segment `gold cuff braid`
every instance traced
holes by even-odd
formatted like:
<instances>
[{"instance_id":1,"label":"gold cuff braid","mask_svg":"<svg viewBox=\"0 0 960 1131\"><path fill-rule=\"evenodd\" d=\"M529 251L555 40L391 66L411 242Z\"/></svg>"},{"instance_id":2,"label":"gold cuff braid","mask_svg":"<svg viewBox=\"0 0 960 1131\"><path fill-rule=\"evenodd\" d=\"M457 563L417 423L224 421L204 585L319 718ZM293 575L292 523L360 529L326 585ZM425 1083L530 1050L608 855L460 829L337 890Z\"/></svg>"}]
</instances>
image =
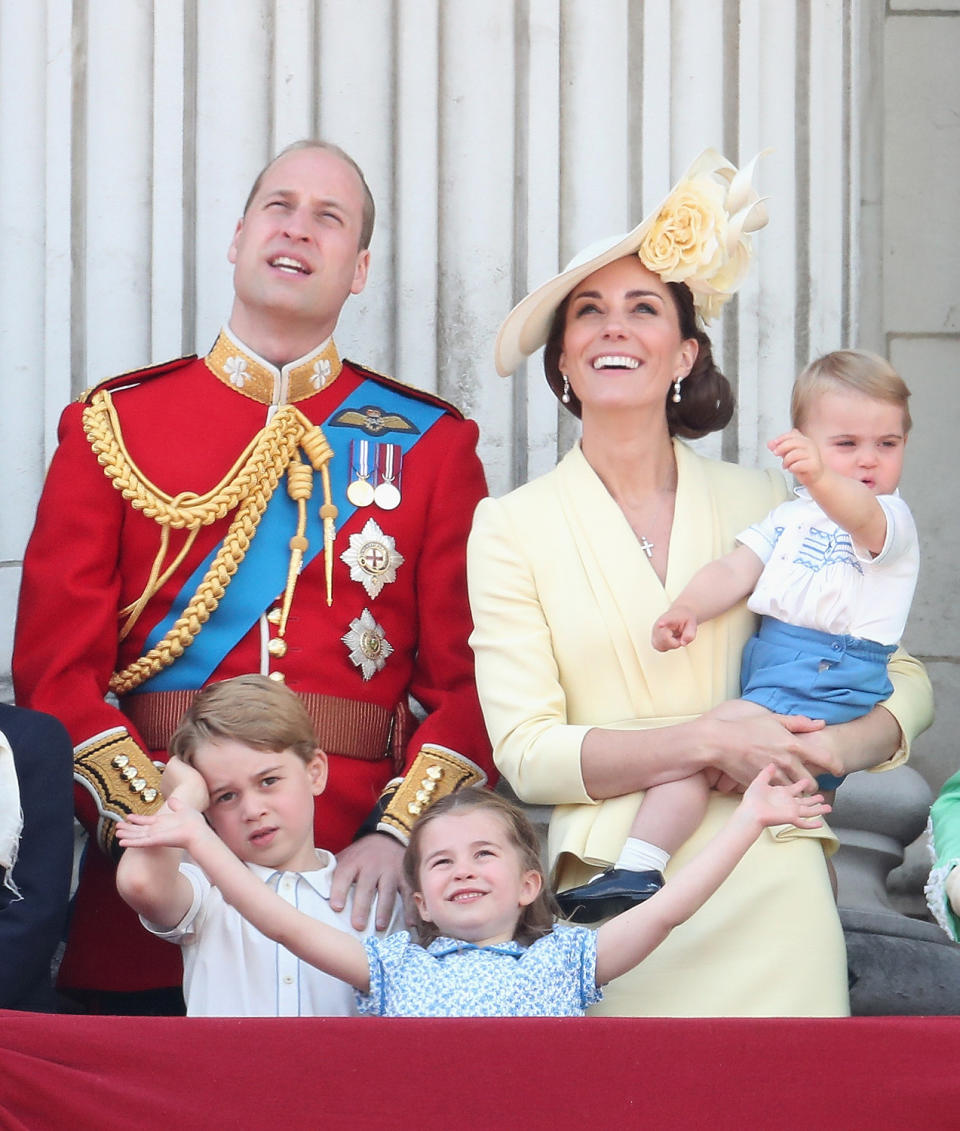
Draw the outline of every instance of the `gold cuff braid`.
<instances>
[{"instance_id":1,"label":"gold cuff braid","mask_svg":"<svg viewBox=\"0 0 960 1131\"><path fill-rule=\"evenodd\" d=\"M425 744L420 750L410 769L389 800L377 826L378 831L386 832L406 843L417 819L435 801L462 787L484 785L487 779L486 774L472 761L459 753L439 745Z\"/></svg>"},{"instance_id":2,"label":"gold cuff braid","mask_svg":"<svg viewBox=\"0 0 960 1131\"><path fill-rule=\"evenodd\" d=\"M74 778L94 796L100 818L98 825L98 840L102 849L110 855L116 855L115 824L131 813L150 813L159 808L163 800L160 791L161 772L122 727L96 737L74 752Z\"/></svg>"}]
</instances>

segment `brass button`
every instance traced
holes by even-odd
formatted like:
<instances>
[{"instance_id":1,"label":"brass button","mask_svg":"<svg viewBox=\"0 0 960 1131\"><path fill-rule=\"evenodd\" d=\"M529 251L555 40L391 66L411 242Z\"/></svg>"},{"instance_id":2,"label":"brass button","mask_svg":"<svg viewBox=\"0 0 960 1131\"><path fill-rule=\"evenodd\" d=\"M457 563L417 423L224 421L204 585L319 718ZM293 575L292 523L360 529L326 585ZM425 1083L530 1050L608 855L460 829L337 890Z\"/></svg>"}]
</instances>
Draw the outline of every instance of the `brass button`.
<instances>
[{"instance_id":1,"label":"brass button","mask_svg":"<svg viewBox=\"0 0 960 1131\"><path fill-rule=\"evenodd\" d=\"M141 795L144 802L151 803L155 801L158 795L158 791L152 787L148 787L143 790Z\"/></svg>"},{"instance_id":2,"label":"brass button","mask_svg":"<svg viewBox=\"0 0 960 1131\"><path fill-rule=\"evenodd\" d=\"M280 671L273 671L269 673L269 678L274 681L280 683L285 683L286 677L284 673Z\"/></svg>"},{"instance_id":3,"label":"brass button","mask_svg":"<svg viewBox=\"0 0 960 1131\"><path fill-rule=\"evenodd\" d=\"M121 777L125 780L129 781L134 779L138 776L138 772L135 767L127 764L121 772Z\"/></svg>"},{"instance_id":4,"label":"brass button","mask_svg":"<svg viewBox=\"0 0 960 1131\"><path fill-rule=\"evenodd\" d=\"M126 755L121 753L114 756L112 760L112 765L116 768L121 769L129 763L129 757Z\"/></svg>"},{"instance_id":5,"label":"brass button","mask_svg":"<svg viewBox=\"0 0 960 1131\"><path fill-rule=\"evenodd\" d=\"M268 648L268 652L275 657L282 657L286 655L288 647L286 641L280 638L274 638L269 641Z\"/></svg>"},{"instance_id":6,"label":"brass button","mask_svg":"<svg viewBox=\"0 0 960 1131\"><path fill-rule=\"evenodd\" d=\"M135 777L130 783L131 792L140 793L145 789L147 783L142 777Z\"/></svg>"},{"instance_id":7,"label":"brass button","mask_svg":"<svg viewBox=\"0 0 960 1131\"><path fill-rule=\"evenodd\" d=\"M435 764L427 768L426 773L427 777L436 781L442 778L443 774L443 769Z\"/></svg>"},{"instance_id":8,"label":"brass button","mask_svg":"<svg viewBox=\"0 0 960 1131\"><path fill-rule=\"evenodd\" d=\"M270 624L276 626L280 623L282 615L282 610L278 608L271 609L266 618Z\"/></svg>"}]
</instances>

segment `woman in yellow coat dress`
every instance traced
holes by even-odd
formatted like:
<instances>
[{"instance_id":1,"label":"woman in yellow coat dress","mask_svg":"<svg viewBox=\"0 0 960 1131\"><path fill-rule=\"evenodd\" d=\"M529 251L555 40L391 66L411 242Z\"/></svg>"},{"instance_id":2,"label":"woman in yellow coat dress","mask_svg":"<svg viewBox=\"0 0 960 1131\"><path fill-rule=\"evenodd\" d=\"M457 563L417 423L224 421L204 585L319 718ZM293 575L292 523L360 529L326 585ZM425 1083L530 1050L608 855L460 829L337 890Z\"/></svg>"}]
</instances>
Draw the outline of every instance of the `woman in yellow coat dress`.
<instances>
[{"instance_id":1,"label":"woman in yellow coat dress","mask_svg":"<svg viewBox=\"0 0 960 1131\"><path fill-rule=\"evenodd\" d=\"M477 509L467 555L478 685L497 766L523 801L552 805L548 857L559 890L581 883L616 860L645 787L710 766L722 772L702 826L671 860L665 879L712 835L736 804L731 796L772 760L782 781L818 774L901 764L911 738L929 725L933 700L921 666L901 652L890 661L895 696L860 720L823 730L815 722L771 716L753 721L724 721L722 704L739 694L740 653L756 623L744 605L704 625L690 647L660 654L650 644L650 626L699 567L733 548L735 536L787 495L780 473L749 470L699 457L680 440L723 428L733 411L729 385L716 368L700 320L713 316L743 278L749 259L749 233L767 221L751 183L752 166L740 173L714 151L706 151L656 211L626 236L589 249L515 308L497 337L497 366L504 376L544 343L547 379L562 402L582 420L582 439L551 473ZM834 842L829 830L802 831L786 827L762 836L718 893L642 965L610 986L597 1012L622 1015L844 1015L848 1009L844 942L824 858Z\"/></svg>"}]
</instances>

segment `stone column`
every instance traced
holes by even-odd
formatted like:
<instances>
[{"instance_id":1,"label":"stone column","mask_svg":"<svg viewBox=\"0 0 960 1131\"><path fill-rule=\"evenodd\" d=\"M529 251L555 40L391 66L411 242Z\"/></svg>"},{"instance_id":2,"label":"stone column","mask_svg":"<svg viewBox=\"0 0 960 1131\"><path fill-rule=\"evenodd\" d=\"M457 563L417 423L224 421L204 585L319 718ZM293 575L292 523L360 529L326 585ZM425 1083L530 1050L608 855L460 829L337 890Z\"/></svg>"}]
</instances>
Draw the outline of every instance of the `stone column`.
<instances>
[{"instance_id":1,"label":"stone column","mask_svg":"<svg viewBox=\"0 0 960 1131\"><path fill-rule=\"evenodd\" d=\"M960 950L935 923L900 913L891 902L887 881L890 872L903 863L906 846L916 841L925 828L933 794L917 770L904 766L885 773L855 773L839 788L831 823L842 843L834 859L838 880L838 902L846 939L851 982L851 1005L854 1015L960 1014Z\"/></svg>"}]
</instances>

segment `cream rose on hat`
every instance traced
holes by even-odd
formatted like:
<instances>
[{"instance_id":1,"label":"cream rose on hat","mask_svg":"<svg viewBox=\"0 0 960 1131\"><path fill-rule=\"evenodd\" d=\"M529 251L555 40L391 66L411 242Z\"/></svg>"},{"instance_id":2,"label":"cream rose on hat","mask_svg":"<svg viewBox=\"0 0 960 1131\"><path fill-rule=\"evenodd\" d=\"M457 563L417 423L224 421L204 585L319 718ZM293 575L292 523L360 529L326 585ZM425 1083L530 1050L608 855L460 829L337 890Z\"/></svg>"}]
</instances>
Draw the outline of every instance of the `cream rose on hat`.
<instances>
[{"instance_id":1,"label":"cream rose on hat","mask_svg":"<svg viewBox=\"0 0 960 1131\"><path fill-rule=\"evenodd\" d=\"M524 358L545 344L553 317L560 303L580 281L608 263L630 254L637 254L643 264L666 282L684 282L693 294L696 309L704 323L712 320L741 284L748 270L751 256L750 234L766 225L768 218L764 203L751 183L759 153L740 171L714 149L707 149L698 157L658 208L629 233L596 242L575 257L562 272L531 292L509 314L499 330L495 348L495 364L502 377L514 371Z\"/></svg>"},{"instance_id":2,"label":"cream rose on hat","mask_svg":"<svg viewBox=\"0 0 960 1131\"><path fill-rule=\"evenodd\" d=\"M710 275L715 274L723 264L726 215L724 210L725 194L716 182L691 180L678 185L655 218L640 247L638 255L645 266L666 281L683 282L698 273Z\"/></svg>"}]
</instances>

